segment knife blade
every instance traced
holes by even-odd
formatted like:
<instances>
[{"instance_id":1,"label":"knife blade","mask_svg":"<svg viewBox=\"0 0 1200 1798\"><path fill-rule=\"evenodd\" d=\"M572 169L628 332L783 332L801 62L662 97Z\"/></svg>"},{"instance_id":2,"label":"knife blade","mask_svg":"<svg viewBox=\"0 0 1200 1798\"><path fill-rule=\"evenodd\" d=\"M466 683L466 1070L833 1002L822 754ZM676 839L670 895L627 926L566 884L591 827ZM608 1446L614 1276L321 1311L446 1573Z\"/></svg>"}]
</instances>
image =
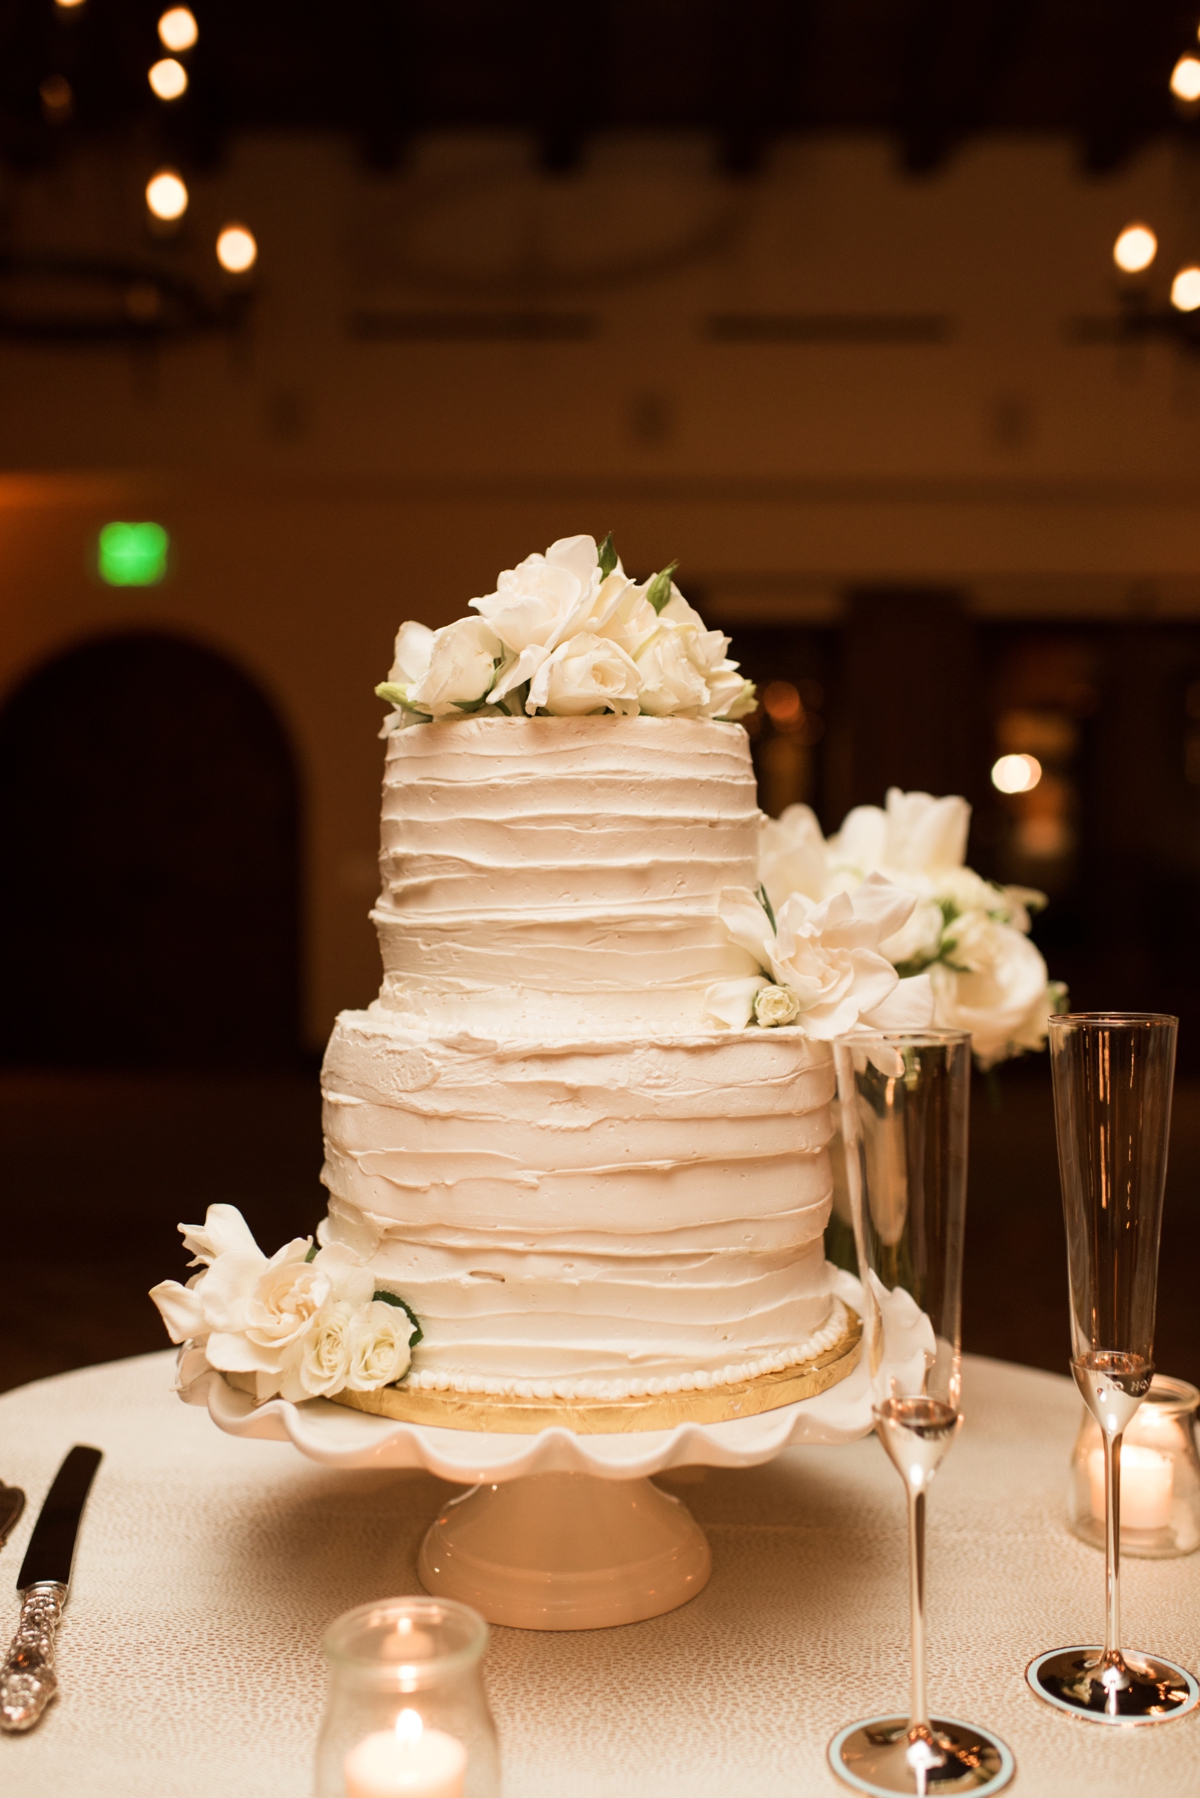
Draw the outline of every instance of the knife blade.
<instances>
[{"instance_id":1,"label":"knife blade","mask_svg":"<svg viewBox=\"0 0 1200 1798\"><path fill-rule=\"evenodd\" d=\"M26 1496L21 1488L9 1486L0 1481L0 1549L4 1546L11 1531L23 1512Z\"/></svg>"},{"instance_id":2,"label":"knife blade","mask_svg":"<svg viewBox=\"0 0 1200 1798\"><path fill-rule=\"evenodd\" d=\"M84 1506L102 1455L98 1449L77 1445L69 1451L57 1473L34 1526L16 1584L23 1601L17 1631L0 1671L0 1729L18 1733L34 1726L59 1690L55 1665L55 1636L68 1592L75 1547Z\"/></svg>"}]
</instances>

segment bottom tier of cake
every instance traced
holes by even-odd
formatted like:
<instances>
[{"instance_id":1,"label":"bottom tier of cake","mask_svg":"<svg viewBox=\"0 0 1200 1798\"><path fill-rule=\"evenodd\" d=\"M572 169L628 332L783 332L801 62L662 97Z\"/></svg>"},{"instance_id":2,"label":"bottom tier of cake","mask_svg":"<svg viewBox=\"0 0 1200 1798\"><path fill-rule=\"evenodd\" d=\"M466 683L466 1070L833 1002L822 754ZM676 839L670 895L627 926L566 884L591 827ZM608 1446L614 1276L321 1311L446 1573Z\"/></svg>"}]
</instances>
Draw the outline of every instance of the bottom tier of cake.
<instances>
[{"instance_id":1,"label":"bottom tier of cake","mask_svg":"<svg viewBox=\"0 0 1200 1798\"><path fill-rule=\"evenodd\" d=\"M833 1187L829 1157L834 1082L830 1051L788 1028L668 1038L545 1042L428 1035L379 1006L341 1015L330 1042L323 1075L329 1215L320 1228L322 1242L342 1242L370 1264L379 1287L405 1300L422 1328L406 1392L515 1402L634 1403L775 1379L824 1352L833 1323L832 1275L822 1245Z\"/></svg>"}]
</instances>

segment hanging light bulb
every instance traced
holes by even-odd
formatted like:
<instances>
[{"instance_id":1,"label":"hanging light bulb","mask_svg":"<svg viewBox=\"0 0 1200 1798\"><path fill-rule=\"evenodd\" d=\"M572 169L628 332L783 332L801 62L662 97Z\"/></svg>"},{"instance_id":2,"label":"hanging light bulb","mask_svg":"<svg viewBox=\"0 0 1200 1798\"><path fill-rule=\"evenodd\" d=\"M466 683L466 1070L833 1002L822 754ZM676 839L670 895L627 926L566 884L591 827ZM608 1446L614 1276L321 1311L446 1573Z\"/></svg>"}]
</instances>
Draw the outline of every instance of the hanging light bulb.
<instances>
[{"instance_id":1,"label":"hanging light bulb","mask_svg":"<svg viewBox=\"0 0 1200 1798\"><path fill-rule=\"evenodd\" d=\"M184 5L168 9L160 18L158 24L158 34L162 43L167 49L177 52L183 52L193 47L198 37L198 28L196 20L190 9Z\"/></svg>"},{"instance_id":2,"label":"hanging light bulb","mask_svg":"<svg viewBox=\"0 0 1200 1798\"><path fill-rule=\"evenodd\" d=\"M222 229L217 239L216 250L218 261L225 270L232 273L244 273L254 266L258 253L256 240L251 232L242 224L229 224Z\"/></svg>"},{"instance_id":3,"label":"hanging light bulb","mask_svg":"<svg viewBox=\"0 0 1200 1798\"><path fill-rule=\"evenodd\" d=\"M165 101L170 101L180 97L188 88L188 75L182 64L174 58L165 58L156 62L147 73L150 86L157 97Z\"/></svg>"},{"instance_id":4,"label":"hanging light bulb","mask_svg":"<svg viewBox=\"0 0 1200 1798\"><path fill-rule=\"evenodd\" d=\"M1193 103L1200 99L1200 59L1190 54L1179 57L1170 77L1170 89L1177 99L1187 104Z\"/></svg>"},{"instance_id":5,"label":"hanging light bulb","mask_svg":"<svg viewBox=\"0 0 1200 1798\"><path fill-rule=\"evenodd\" d=\"M148 183L145 192L147 206L152 215L159 220L172 221L182 217L187 208L189 197L187 188L181 177L174 170L164 169L155 173Z\"/></svg>"},{"instance_id":6,"label":"hanging light bulb","mask_svg":"<svg viewBox=\"0 0 1200 1798\"><path fill-rule=\"evenodd\" d=\"M1157 253L1157 239L1152 229L1142 223L1131 223L1120 232L1113 247L1113 261L1120 270L1130 274L1142 272L1150 267Z\"/></svg>"},{"instance_id":7,"label":"hanging light bulb","mask_svg":"<svg viewBox=\"0 0 1200 1798\"><path fill-rule=\"evenodd\" d=\"M1200 267L1192 264L1179 270L1174 277L1171 289L1171 304L1178 310L1184 312L1192 312L1200 308Z\"/></svg>"}]
</instances>

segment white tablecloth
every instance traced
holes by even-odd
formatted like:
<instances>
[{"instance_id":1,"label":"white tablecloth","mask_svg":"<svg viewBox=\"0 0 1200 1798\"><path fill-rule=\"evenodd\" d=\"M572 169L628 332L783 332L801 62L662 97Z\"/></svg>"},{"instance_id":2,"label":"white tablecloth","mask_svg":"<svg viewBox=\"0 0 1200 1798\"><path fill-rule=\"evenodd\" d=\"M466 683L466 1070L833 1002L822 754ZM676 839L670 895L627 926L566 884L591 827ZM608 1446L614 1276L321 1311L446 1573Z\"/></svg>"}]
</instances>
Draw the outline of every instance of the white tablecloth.
<instances>
[{"instance_id":1,"label":"white tablecloth","mask_svg":"<svg viewBox=\"0 0 1200 1798\"><path fill-rule=\"evenodd\" d=\"M0 1737L0 1794L21 1798L306 1798L324 1678L318 1639L333 1616L363 1601L416 1590L416 1548L447 1487L427 1474L391 1471L338 1473L307 1462L290 1445L230 1439L171 1394L172 1357L166 1353L65 1375L0 1396L0 1477L26 1487L30 1505L0 1560L0 1624L6 1637L17 1612L13 1584L34 1515L62 1453L76 1440L106 1451L84 1526L59 1657L63 1695L31 1737ZM776 1462L748 1471L687 1470L662 1482L687 1501L711 1539L715 1567L709 1588L681 1611L632 1627L573 1635L494 1630L486 1671L504 1754L506 1798L787 1798L840 1790L824 1764L826 1742L845 1721L906 1706L907 1600L902 1487L875 1441L844 1448L787 1450ZM1166 1798L1200 1791L1200 1714L1137 1732L1092 1727L1051 1711L1025 1689L1022 1670L1037 1651L1093 1638L1102 1626L1103 1558L1068 1535L1064 1519L1065 1473L1081 1406L1069 1380L988 1361L968 1361L963 1435L938 1477L930 1503L930 1685L935 1708L998 1729L1016 1754L1020 1798ZM1170 1562L1125 1561L1123 1582L1128 1641L1200 1669L1200 1555Z\"/></svg>"}]
</instances>

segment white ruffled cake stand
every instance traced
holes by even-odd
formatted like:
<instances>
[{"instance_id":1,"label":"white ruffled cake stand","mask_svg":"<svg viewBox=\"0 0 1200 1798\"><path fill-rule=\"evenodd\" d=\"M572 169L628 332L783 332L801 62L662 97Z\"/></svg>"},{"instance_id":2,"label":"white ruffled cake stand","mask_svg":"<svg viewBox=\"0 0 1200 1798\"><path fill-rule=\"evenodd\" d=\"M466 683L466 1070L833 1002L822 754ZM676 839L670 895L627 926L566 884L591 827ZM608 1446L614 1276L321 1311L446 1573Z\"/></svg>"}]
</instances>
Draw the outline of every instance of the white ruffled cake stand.
<instances>
[{"instance_id":1,"label":"white ruffled cake stand","mask_svg":"<svg viewBox=\"0 0 1200 1798\"><path fill-rule=\"evenodd\" d=\"M289 1441L314 1461L333 1467L417 1467L472 1489L448 1502L424 1538L417 1568L427 1591L470 1603L490 1621L516 1627L557 1630L605 1627L640 1621L672 1610L703 1590L712 1567L707 1539L681 1502L652 1484L650 1475L684 1465L747 1467L767 1462L789 1445L837 1445L860 1438L873 1428L866 1344L858 1364L845 1380L814 1397L745 1418L612 1435L582 1434L557 1426L532 1435L475 1432L379 1418L320 1399L295 1404L278 1398L258 1404L209 1367L198 1349L181 1352L178 1386L184 1402L207 1406L214 1423L231 1435ZM884 1300L884 1365L921 1353L927 1323L913 1305ZM857 1279L839 1273L835 1292L862 1316L865 1301Z\"/></svg>"}]
</instances>

